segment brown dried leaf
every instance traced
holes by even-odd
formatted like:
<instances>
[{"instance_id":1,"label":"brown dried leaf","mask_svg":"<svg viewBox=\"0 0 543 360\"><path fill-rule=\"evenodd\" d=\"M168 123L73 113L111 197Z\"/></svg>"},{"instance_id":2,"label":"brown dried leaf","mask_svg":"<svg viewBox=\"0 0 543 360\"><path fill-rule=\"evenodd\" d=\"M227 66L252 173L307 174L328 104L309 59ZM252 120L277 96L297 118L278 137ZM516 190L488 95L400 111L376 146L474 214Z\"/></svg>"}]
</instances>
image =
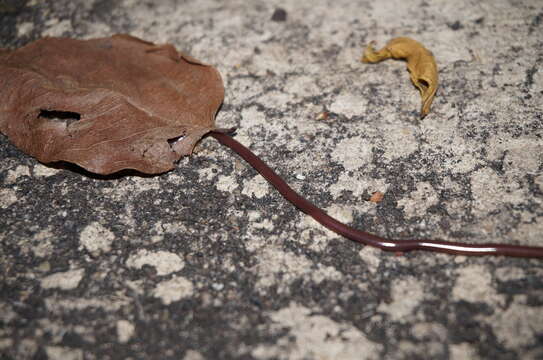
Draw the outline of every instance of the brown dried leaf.
<instances>
[{"instance_id":1,"label":"brown dried leaf","mask_svg":"<svg viewBox=\"0 0 543 360\"><path fill-rule=\"evenodd\" d=\"M372 194L369 200L371 202L378 203L382 201L384 197L384 194L381 192L377 191Z\"/></svg>"},{"instance_id":2,"label":"brown dried leaf","mask_svg":"<svg viewBox=\"0 0 543 360\"><path fill-rule=\"evenodd\" d=\"M330 115L329 112L325 111L324 111L320 113L319 113L316 118L316 120L328 120Z\"/></svg>"},{"instance_id":3,"label":"brown dried leaf","mask_svg":"<svg viewBox=\"0 0 543 360\"><path fill-rule=\"evenodd\" d=\"M422 99L421 118L424 118L429 112L434 97L438 87L438 72L436 63L433 54L417 41L407 37L398 37L389 41L385 47L378 51L374 51L374 42L371 42L366 48L362 58L362 62L369 63L375 63L390 58L407 60L407 66L411 80L415 86L419 89Z\"/></svg>"},{"instance_id":4,"label":"brown dried leaf","mask_svg":"<svg viewBox=\"0 0 543 360\"><path fill-rule=\"evenodd\" d=\"M45 163L64 161L75 163L92 172L106 175L124 169L134 169L148 174L169 171L181 156L190 154L197 141L209 131L215 129L214 118L224 96L223 82L217 70L175 50L172 45L156 45L128 35L116 35L109 38L82 40L63 38L47 38L36 41L16 50L0 49L0 129L16 146Z\"/></svg>"}]
</instances>

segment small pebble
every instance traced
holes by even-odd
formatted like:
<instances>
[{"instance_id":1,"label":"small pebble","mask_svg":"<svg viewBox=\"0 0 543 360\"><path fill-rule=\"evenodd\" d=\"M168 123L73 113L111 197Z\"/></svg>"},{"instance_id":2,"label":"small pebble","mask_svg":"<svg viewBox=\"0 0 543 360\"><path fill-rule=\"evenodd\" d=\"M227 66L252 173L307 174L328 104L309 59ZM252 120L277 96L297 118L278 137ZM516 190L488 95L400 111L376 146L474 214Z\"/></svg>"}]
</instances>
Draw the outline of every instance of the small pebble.
<instances>
[{"instance_id":1,"label":"small pebble","mask_svg":"<svg viewBox=\"0 0 543 360\"><path fill-rule=\"evenodd\" d=\"M221 291L224 287L224 284L220 283L214 283L211 285L213 289L217 291Z\"/></svg>"},{"instance_id":2,"label":"small pebble","mask_svg":"<svg viewBox=\"0 0 543 360\"><path fill-rule=\"evenodd\" d=\"M282 22L286 21L287 17L287 13L284 9L280 8L277 8L274 12L272 16L271 20L277 22Z\"/></svg>"}]
</instances>

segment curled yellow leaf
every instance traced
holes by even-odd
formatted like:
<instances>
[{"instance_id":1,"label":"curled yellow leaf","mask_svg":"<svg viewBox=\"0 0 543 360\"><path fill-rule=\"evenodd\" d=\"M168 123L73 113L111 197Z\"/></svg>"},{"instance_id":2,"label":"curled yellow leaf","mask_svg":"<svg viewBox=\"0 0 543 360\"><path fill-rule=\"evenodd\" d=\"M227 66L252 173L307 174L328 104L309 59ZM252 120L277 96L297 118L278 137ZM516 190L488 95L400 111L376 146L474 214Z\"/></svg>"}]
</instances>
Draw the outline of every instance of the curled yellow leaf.
<instances>
[{"instance_id":1,"label":"curled yellow leaf","mask_svg":"<svg viewBox=\"0 0 543 360\"><path fill-rule=\"evenodd\" d=\"M407 68L410 74L411 81L419 89L422 99L421 118L424 118L429 112L434 97L438 87L438 72L436 63L433 54L428 50L419 42L413 39L406 37L400 37L390 40L380 51L375 51L374 46L375 42L371 42L365 49L361 61L365 63L376 63L388 58L403 59L407 60Z\"/></svg>"}]
</instances>

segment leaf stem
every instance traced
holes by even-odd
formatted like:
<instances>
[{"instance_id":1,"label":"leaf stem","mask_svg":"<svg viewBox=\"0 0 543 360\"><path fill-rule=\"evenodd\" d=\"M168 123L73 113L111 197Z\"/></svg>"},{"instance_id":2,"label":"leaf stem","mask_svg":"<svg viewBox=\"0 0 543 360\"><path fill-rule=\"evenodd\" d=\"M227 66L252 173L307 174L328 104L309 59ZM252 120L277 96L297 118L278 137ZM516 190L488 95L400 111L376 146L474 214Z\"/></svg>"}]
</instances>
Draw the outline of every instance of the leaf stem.
<instances>
[{"instance_id":1,"label":"leaf stem","mask_svg":"<svg viewBox=\"0 0 543 360\"><path fill-rule=\"evenodd\" d=\"M459 255L475 256L488 255L495 255L530 258L543 258L543 247L500 244L494 243L475 244L430 240L392 240L384 238L356 229L344 224L333 218L294 191L289 185L256 155L243 145L224 132L213 132L209 134L224 145L228 147L240 156L254 168L272 185L276 188L283 197L327 228L351 240L362 244L376 247L386 251L401 253L416 250L420 250Z\"/></svg>"}]
</instances>

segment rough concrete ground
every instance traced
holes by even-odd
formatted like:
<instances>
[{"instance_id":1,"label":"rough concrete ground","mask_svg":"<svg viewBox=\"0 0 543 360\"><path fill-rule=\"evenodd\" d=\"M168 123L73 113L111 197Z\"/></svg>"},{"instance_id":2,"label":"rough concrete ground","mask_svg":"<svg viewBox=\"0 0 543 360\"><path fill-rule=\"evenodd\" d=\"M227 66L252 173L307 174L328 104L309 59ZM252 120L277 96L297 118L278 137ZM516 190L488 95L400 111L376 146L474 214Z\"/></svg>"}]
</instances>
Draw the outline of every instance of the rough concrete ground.
<instances>
[{"instance_id":1,"label":"rough concrete ground","mask_svg":"<svg viewBox=\"0 0 543 360\"><path fill-rule=\"evenodd\" d=\"M543 359L543 261L487 257L476 258L419 253L398 256L355 244L329 232L286 202L248 165L212 139L203 139L194 155L181 161L176 171L153 177L129 176L105 179L72 169L47 167L19 151L3 135L0 139L0 351L2 359L446 359ZM160 43L168 42L202 60L217 66L224 78L227 98L216 122L223 127L237 126L237 139L255 151L309 199L352 226L393 238L431 238L470 242L522 243L543 246L543 70L543 4L539 1L350 1L195 1L93 0L5 1L0 1L0 47L16 47L44 36L99 37L122 32ZM439 64L441 85L429 117L419 121L420 98L401 62L389 61L373 66L358 62L364 45L375 39L379 46L395 36L412 36L432 50ZM375 190L385 193L381 203L367 201Z\"/></svg>"}]
</instances>

